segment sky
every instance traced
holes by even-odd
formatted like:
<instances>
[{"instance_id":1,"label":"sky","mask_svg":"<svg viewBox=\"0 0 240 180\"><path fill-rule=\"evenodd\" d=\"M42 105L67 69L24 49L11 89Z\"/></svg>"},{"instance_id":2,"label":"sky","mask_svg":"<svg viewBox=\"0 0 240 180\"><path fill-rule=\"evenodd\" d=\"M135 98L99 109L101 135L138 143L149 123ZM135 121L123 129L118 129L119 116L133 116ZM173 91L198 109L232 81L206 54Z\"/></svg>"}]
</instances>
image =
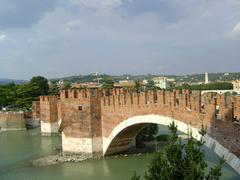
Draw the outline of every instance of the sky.
<instances>
[{"instance_id":1,"label":"sky","mask_svg":"<svg viewBox=\"0 0 240 180\"><path fill-rule=\"evenodd\" d=\"M0 0L0 78L29 79L33 76L40 75L51 78L93 73L97 72L117 75L118 74L187 74L209 72L240 72L240 0L113 0L14 0Z\"/></svg>"}]
</instances>

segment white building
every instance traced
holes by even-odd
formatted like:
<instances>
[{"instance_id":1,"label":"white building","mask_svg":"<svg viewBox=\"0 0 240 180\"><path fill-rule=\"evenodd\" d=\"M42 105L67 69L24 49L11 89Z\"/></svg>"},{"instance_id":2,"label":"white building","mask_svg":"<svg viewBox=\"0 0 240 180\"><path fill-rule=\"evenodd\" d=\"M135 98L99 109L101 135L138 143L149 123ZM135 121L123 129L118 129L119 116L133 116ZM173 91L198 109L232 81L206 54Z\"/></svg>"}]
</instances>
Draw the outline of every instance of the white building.
<instances>
[{"instance_id":1,"label":"white building","mask_svg":"<svg viewBox=\"0 0 240 180\"><path fill-rule=\"evenodd\" d=\"M235 90L240 91L240 80L234 80L236 81L232 81L233 86L233 90Z\"/></svg>"},{"instance_id":2,"label":"white building","mask_svg":"<svg viewBox=\"0 0 240 180\"><path fill-rule=\"evenodd\" d=\"M162 89L169 89L171 87L170 84L170 83L166 77L157 77L153 78L153 80L156 86Z\"/></svg>"}]
</instances>

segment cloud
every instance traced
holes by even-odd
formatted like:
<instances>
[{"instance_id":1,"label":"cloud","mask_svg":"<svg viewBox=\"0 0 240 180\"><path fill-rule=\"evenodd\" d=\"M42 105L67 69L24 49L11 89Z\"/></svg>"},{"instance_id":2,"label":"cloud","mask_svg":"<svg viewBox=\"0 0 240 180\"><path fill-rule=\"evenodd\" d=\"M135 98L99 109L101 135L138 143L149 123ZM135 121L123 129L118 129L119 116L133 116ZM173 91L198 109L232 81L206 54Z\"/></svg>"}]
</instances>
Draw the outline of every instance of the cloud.
<instances>
[{"instance_id":1,"label":"cloud","mask_svg":"<svg viewBox=\"0 0 240 180\"><path fill-rule=\"evenodd\" d=\"M115 8L121 5L122 4L122 0L70 0L70 1L72 4L80 6L81 8L85 8L93 10L97 10L101 9L110 8L110 9Z\"/></svg>"},{"instance_id":2,"label":"cloud","mask_svg":"<svg viewBox=\"0 0 240 180\"><path fill-rule=\"evenodd\" d=\"M65 24L66 30L69 31L76 29L77 29L84 23L80 20L71 20Z\"/></svg>"},{"instance_id":3,"label":"cloud","mask_svg":"<svg viewBox=\"0 0 240 180\"><path fill-rule=\"evenodd\" d=\"M6 40L7 39L7 35L3 34L0 34L0 42L2 42Z\"/></svg>"},{"instance_id":4,"label":"cloud","mask_svg":"<svg viewBox=\"0 0 240 180\"><path fill-rule=\"evenodd\" d=\"M52 11L56 5L58 1L59 0L0 0L0 5L1 3L0 10L0 28L3 29L21 27L19 28L32 26L32 25L37 23L41 18L43 18L45 13L49 11Z\"/></svg>"},{"instance_id":5,"label":"cloud","mask_svg":"<svg viewBox=\"0 0 240 180\"><path fill-rule=\"evenodd\" d=\"M237 34L240 33L240 21L239 23L235 25L232 31L234 31L232 32Z\"/></svg>"},{"instance_id":6,"label":"cloud","mask_svg":"<svg viewBox=\"0 0 240 180\"><path fill-rule=\"evenodd\" d=\"M131 73L138 74L154 73L159 74L192 73L210 71L239 71L237 64L240 57L238 51L240 47L239 40L236 36L237 28L233 38L226 38L225 34L233 31L233 27L240 19L240 7L237 0L165 0L40 0L0 0L1 4L0 9L0 30L4 29L0 35L5 41L7 36L8 43L1 43L0 70L0 76L27 79L34 75L39 74L49 77L59 77L76 74L87 74L91 72L103 72L113 74Z\"/></svg>"}]
</instances>

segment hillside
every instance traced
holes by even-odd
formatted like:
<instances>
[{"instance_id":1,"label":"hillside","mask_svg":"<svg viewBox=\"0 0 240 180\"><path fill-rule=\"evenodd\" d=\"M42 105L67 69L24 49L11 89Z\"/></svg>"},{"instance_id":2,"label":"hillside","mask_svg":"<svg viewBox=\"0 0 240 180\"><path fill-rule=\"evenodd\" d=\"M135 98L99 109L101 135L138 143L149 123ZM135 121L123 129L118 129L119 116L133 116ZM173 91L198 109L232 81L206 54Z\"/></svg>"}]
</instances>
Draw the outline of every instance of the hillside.
<instances>
[{"instance_id":1,"label":"hillside","mask_svg":"<svg viewBox=\"0 0 240 180\"><path fill-rule=\"evenodd\" d=\"M8 84L12 82L14 82L16 84L20 84L28 81L23 80L19 80L9 79L0 79L0 85L3 85Z\"/></svg>"},{"instance_id":2,"label":"hillside","mask_svg":"<svg viewBox=\"0 0 240 180\"><path fill-rule=\"evenodd\" d=\"M112 81L127 80L125 79L134 80L139 80L148 79L159 76L164 76L170 78L176 78L174 79L178 82L203 82L205 77L205 74L201 74L181 75L155 75L151 74L143 75L132 75L128 74L120 75L112 75L102 74L97 76L96 74L91 74L87 75L80 75L65 77L61 78L51 79L51 81L58 81L60 80L69 81L73 83L77 82L79 83L92 82L96 82L98 78L100 81L101 79L110 77L114 80ZM240 79L240 73L209 73L209 81L215 82L222 81L230 81Z\"/></svg>"}]
</instances>

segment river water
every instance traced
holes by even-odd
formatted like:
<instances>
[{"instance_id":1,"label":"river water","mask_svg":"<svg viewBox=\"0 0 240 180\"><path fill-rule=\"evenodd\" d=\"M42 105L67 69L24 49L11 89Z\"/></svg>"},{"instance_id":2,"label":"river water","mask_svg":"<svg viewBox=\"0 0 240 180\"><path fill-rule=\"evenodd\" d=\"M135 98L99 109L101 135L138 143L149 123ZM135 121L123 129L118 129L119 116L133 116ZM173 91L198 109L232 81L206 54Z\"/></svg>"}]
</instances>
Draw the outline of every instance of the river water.
<instances>
[{"instance_id":1,"label":"river water","mask_svg":"<svg viewBox=\"0 0 240 180\"><path fill-rule=\"evenodd\" d=\"M33 129L35 130L8 132L0 132L0 180L67 180L77 180L81 179L86 180L124 180L130 179L135 170L139 174L143 174L146 169L148 163L152 156L152 154L147 154L140 156L135 156L131 155L126 157L121 157L117 158L113 157L108 157L97 160L89 160L78 163L67 163L43 167L34 167L29 164L29 161L43 156L57 154L57 149L61 146L61 141L60 137L42 137L39 129ZM240 179L240 177L232 168L225 164L223 171L222 179L228 179L235 180ZM208 149L206 147L206 159L211 167L218 162L218 156Z\"/></svg>"}]
</instances>

